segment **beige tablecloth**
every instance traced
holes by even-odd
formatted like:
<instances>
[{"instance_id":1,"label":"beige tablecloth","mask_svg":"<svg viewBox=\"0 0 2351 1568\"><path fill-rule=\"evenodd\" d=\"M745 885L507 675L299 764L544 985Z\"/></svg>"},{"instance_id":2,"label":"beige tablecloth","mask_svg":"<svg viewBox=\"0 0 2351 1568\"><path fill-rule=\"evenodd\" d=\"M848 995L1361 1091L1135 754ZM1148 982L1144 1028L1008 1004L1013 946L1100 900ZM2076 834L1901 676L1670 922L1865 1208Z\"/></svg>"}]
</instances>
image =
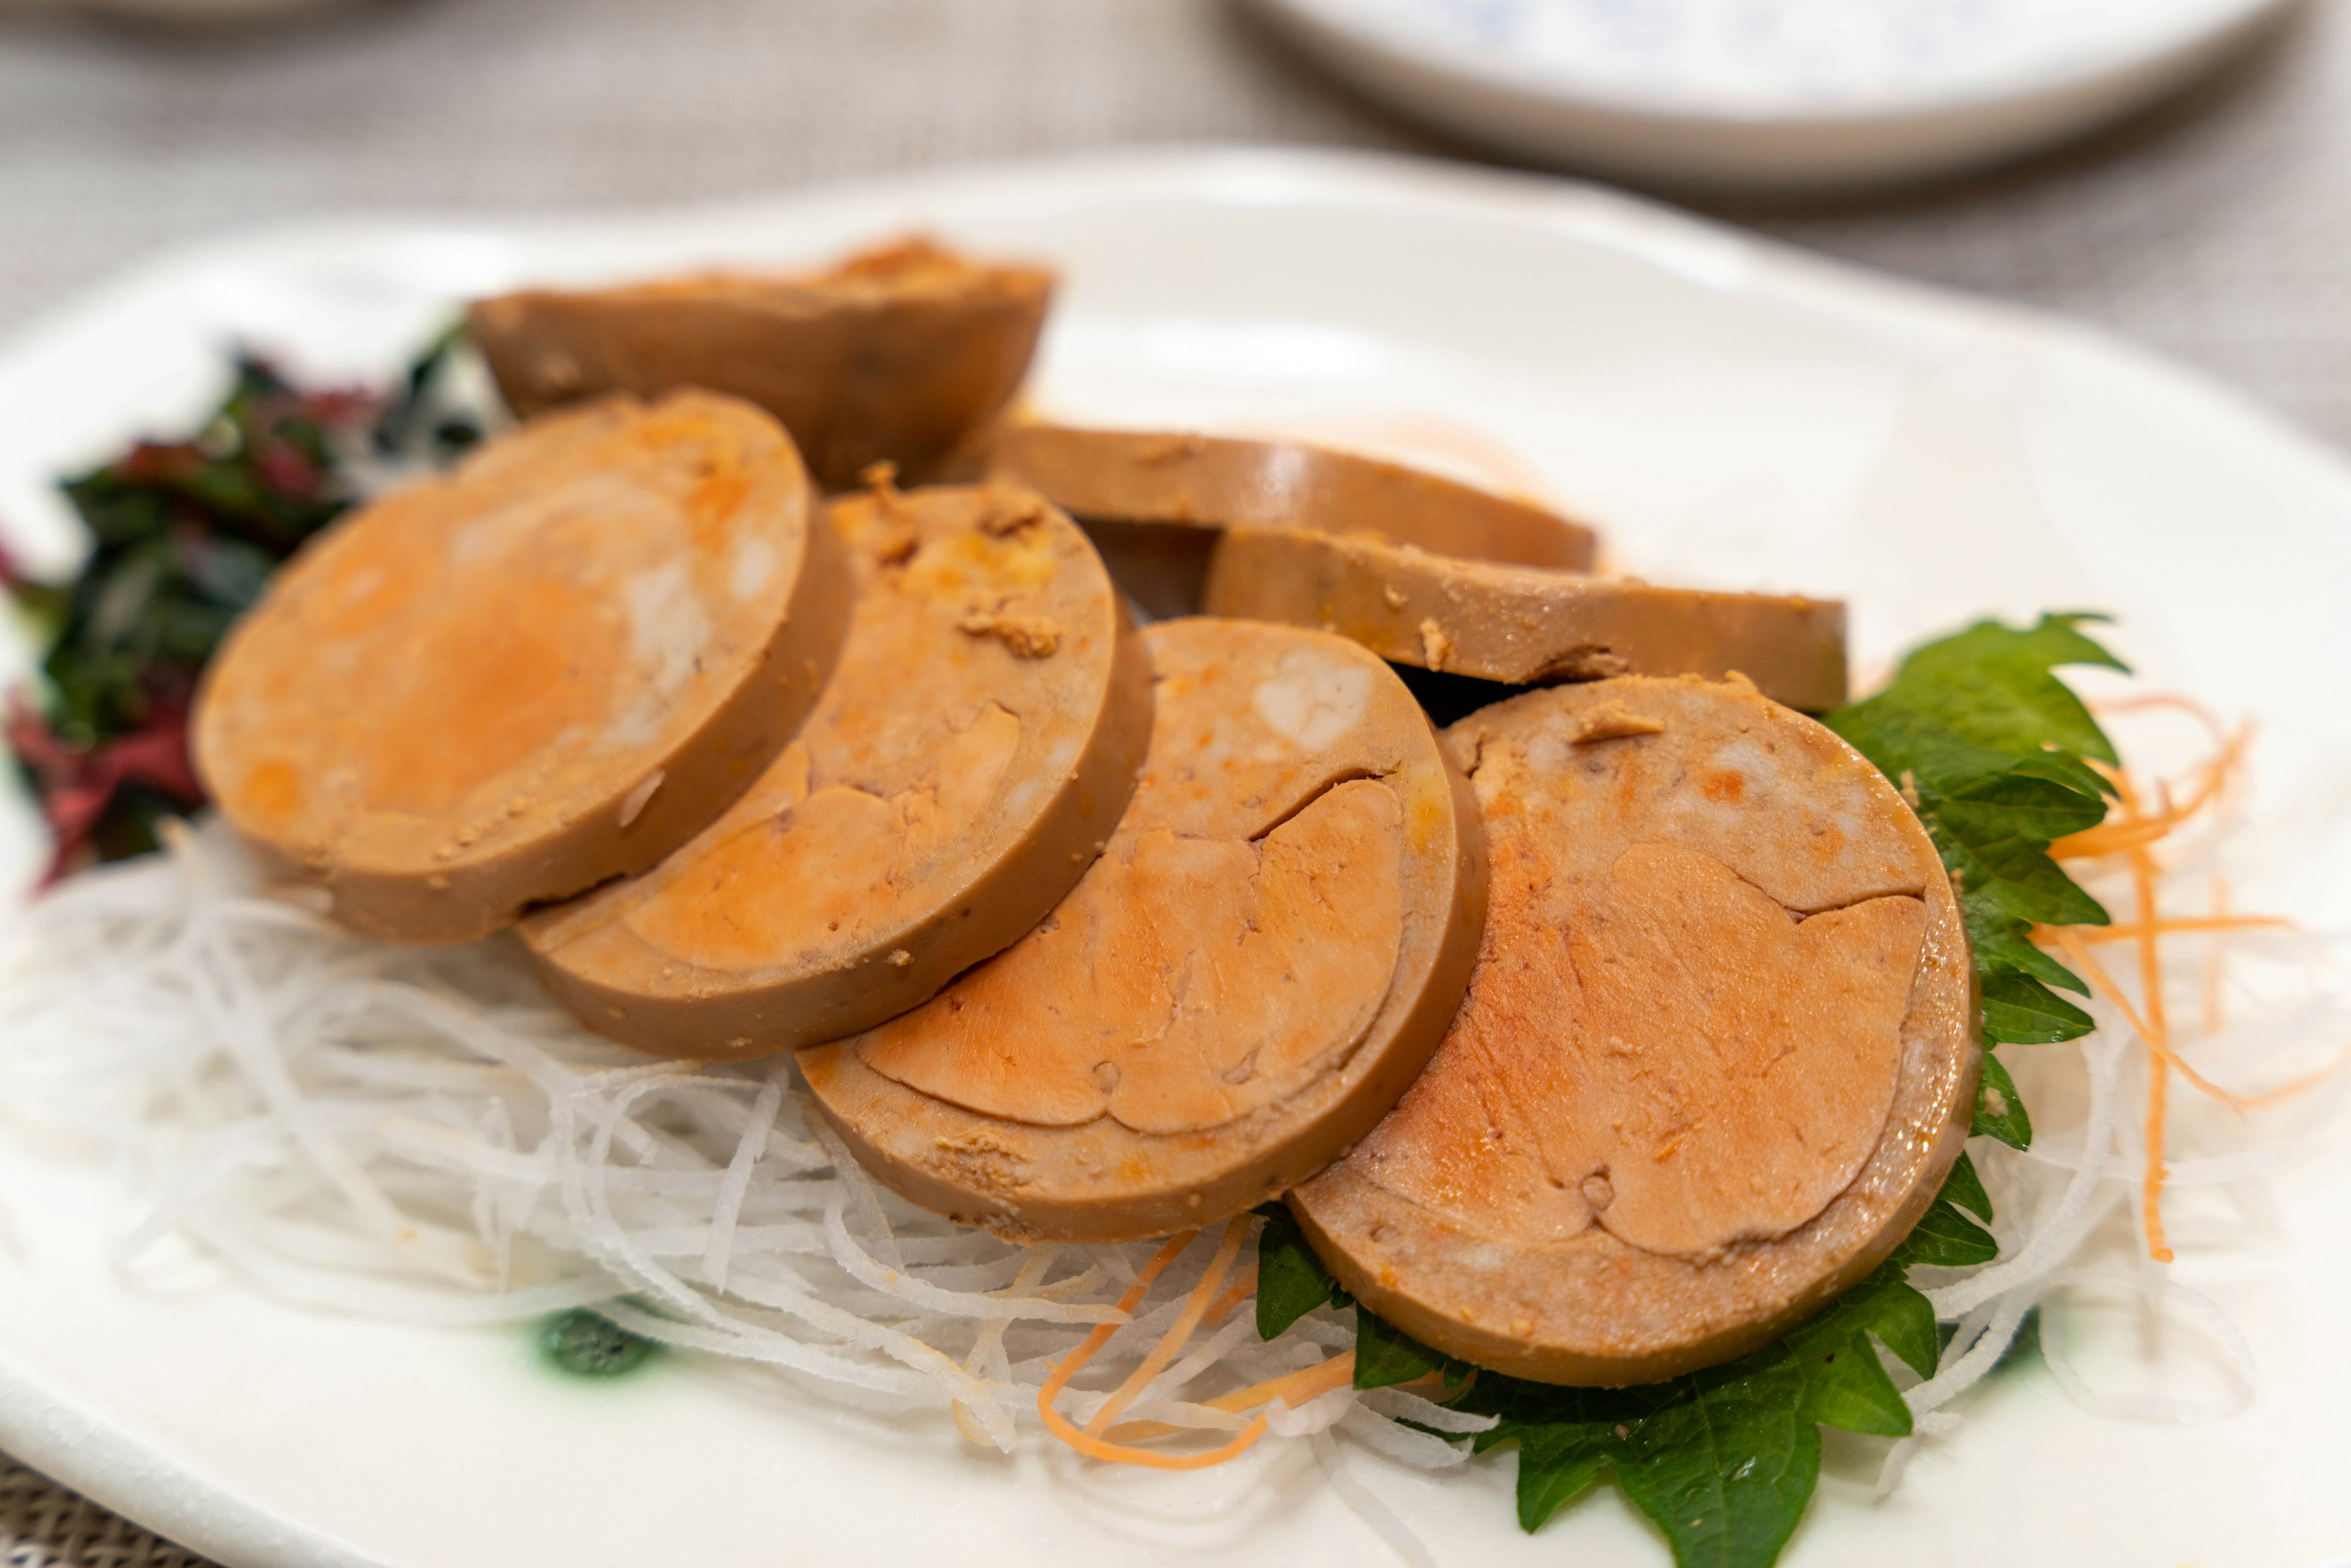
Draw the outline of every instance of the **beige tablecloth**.
<instances>
[{"instance_id":1,"label":"beige tablecloth","mask_svg":"<svg viewBox=\"0 0 2351 1568\"><path fill-rule=\"evenodd\" d=\"M1464 153L1329 86L1223 0L357 0L300 25L206 34L86 20L54 2L0 0L0 336L97 275L161 246L258 221L354 209L502 213L728 196L913 165L990 161L1106 144L1262 141ZM1952 190L1831 211L1729 214L1774 235L1914 276L2077 314L2204 367L2330 440L2351 436L2351 0L2316 0L2310 12L2219 82L2086 150ZM0 1565L117 1568L194 1562L0 1458Z\"/></svg>"}]
</instances>

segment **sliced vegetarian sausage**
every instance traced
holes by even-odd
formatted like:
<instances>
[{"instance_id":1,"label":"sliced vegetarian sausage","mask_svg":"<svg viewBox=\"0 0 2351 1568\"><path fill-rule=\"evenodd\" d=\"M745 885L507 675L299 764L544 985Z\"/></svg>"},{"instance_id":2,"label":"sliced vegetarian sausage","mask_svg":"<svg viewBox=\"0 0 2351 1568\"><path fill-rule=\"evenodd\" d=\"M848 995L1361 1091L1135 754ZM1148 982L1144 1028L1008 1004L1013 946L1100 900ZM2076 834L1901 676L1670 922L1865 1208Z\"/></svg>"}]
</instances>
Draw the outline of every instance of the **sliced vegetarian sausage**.
<instances>
[{"instance_id":1,"label":"sliced vegetarian sausage","mask_svg":"<svg viewBox=\"0 0 2351 1568\"><path fill-rule=\"evenodd\" d=\"M834 661L846 621L847 568L789 436L761 410L730 398L685 392L649 406L617 398L536 422L491 442L456 471L367 506L332 527L281 572L209 668L194 716L194 757L212 797L244 836L327 886L338 918L386 940L473 939L514 920L525 905L650 867L721 811L793 736Z\"/></svg>"},{"instance_id":2,"label":"sliced vegetarian sausage","mask_svg":"<svg viewBox=\"0 0 2351 1568\"><path fill-rule=\"evenodd\" d=\"M1835 735L1737 684L1625 678L1531 693L1485 709L1447 731L1447 743L1469 769L1493 853L1490 912L1468 998L1427 1070L1390 1115L1344 1159L1290 1195L1311 1241L1343 1286L1410 1335L1475 1364L1537 1382L1609 1385L1654 1382L1744 1354L1777 1337L1871 1270L1923 1215L1970 1130L1978 1061L1971 966L1956 902L1932 843L1892 785Z\"/></svg>"},{"instance_id":3,"label":"sliced vegetarian sausage","mask_svg":"<svg viewBox=\"0 0 2351 1568\"><path fill-rule=\"evenodd\" d=\"M829 514L857 580L853 618L836 672L800 735L727 812L648 873L529 917L521 932L551 990L592 1028L645 1051L695 1059L757 1055L841 1037L903 1012L1028 931L1074 884L1113 829L1133 790L1150 728L1151 688L1145 660L1099 559L1075 525L1031 492L998 487L946 487L902 492L887 487L835 501Z\"/></svg>"},{"instance_id":4,"label":"sliced vegetarian sausage","mask_svg":"<svg viewBox=\"0 0 2351 1568\"><path fill-rule=\"evenodd\" d=\"M1486 885L1481 844L1466 783L1395 673L1352 643L1286 628L1195 619L1162 622L1143 633L1157 686L1154 727L1143 779L1104 855L1036 931L919 1009L861 1037L803 1053L799 1062L824 1113L878 1178L919 1205L1013 1239L1106 1240L1147 1237L1240 1213L1321 1168L1373 1125L1418 1072L1458 1005L1475 950Z\"/></svg>"},{"instance_id":5,"label":"sliced vegetarian sausage","mask_svg":"<svg viewBox=\"0 0 2351 1568\"><path fill-rule=\"evenodd\" d=\"M469 312L469 327L509 403L521 414L615 389L649 396L686 385L737 394L770 411L789 427L827 489L847 488L868 464L886 460L918 476L1009 401L1026 374L1046 314L1054 278L1043 268L977 263L918 237L858 254L825 270L791 277L716 272L594 290L530 289L478 301Z\"/></svg>"},{"instance_id":6,"label":"sliced vegetarian sausage","mask_svg":"<svg viewBox=\"0 0 2351 1568\"><path fill-rule=\"evenodd\" d=\"M989 433L987 460L991 475L1034 486L1086 524L1123 586L1154 615L1196 612L1217 528L1242 526L1278 527L1374 536L1440 554L1577 572L1591 568L1595 542L1592 529L1553 512L1406 466L1304 443L1080 428L1014 422Z\"/></svg>"},{"instance_id":7,"label":"sliced vegetarian sausage","mask_svg":"<svg viewBox=\"0 0 2351 1568\"><path fill-rule=\"evenodd\" d=\"M1824 711L1846 700L1845 615L1842 602L1802 597L1662 588L1641 581L1453 559L1367 536L1338 536L1290 528L1228 528L1215 550L1204 600L1208 612L1333 630L1400 664L1519 685L1626 675L1743 674L1770 698L1804 711Z\"/></svg>"}]
</instances>

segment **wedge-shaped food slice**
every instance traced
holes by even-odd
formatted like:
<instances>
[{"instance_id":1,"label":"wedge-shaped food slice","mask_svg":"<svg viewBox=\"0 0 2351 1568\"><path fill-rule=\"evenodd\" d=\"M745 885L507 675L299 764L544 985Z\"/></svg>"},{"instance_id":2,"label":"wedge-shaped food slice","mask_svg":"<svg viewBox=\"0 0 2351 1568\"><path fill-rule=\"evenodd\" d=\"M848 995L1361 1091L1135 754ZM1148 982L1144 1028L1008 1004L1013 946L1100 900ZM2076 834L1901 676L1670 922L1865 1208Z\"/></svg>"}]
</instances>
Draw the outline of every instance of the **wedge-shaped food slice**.
<instances>
[{"instance_id":1,"label":"wedge-shaped food slice","mask_svg":"<svg viewBox=\"0 0 2351 1568\"><path fill-rule=\"evenodd\" d=\"M820 480L830 489L848 487L869 463L890 460L912 476L925 470L1012 398L1027 371L1050 298L1053 275L1038 267L977 263L917 237L857 254L826 270L802 275L708 273L596 290L531 289L478 301L468 323L509 403L523 415L582 396L617 390L649 395L694 385L737 394L767 408L789 428Z\"/></svg>"},{"instance_id":2,"label":"wedge-shaped food slice","mask_svg":"<svg viewBox=\"0 0 2351 1568\"><path fill-rule=\"evenodd\" d=\"M1589 570L1595 538L1589 528L1548 510L1408 466L1305 443L1086 428L1018 422L992 433L987 459L991 476L1033 486L1079 518L1213 529L1234 526L1286 527L1339 533L1367 533L1441 554L1567 570Z\"/></svg>"},{"instance_id":3,"label":"wedge-shaped food slice","mask_svg":"<svg viewBox=\"0 0 2351 1568\"><path fill-rule=\"evenodd\" d=\"M884 490L835 501L830 516L857 578L853 618L837 670L801 734L728 811L649 873L531 916L521 932L551 989L590 1027L648 1051L702 1059L758 1054L839 1038L903 1012L1028 931L1072 887L1113 830L1133 790L1151 726L1149 668L1098 559L1076 526L1032 493L993 486Z\"/></svg>"},{"instance_id":4,"label":"wedge-shaped food slice","mask_svg":"<svg viewBox=\"0 0 2351 1568\"><path fill-rule=\"evenodd\" d=\"M847 568L788 435L768 415L740 401L690 392L650 406L618 398L532 423L491 443L452 476L422 483L365 507L331 528L280 573L211 665L194 716L194 757L212 796L244 835L327 885L338 918L371 936L418 941L471 940L514 920L525 905L650 867L725 809L793 735L833 664L846 621Z\"/></svg>"},{"instance_id":5,"label":"wedge-shaped food slice","mask_svg":"<svg viewBox=\"0 0 2351 1568\"><path fill-rule=\"evenodd\" d=\"M1217 529L1240 525L1372 535L1440 554L1573 571L1590 570L1596 542L1589 528L1545 509L1406 466L1304 443L1135 432L1018 423L989 433L987 461L992 476L1034 486L1085 523L1123 588L1155 616L1197 612Z\"/></svg>"},{"instance_id":6,"label":"wedge-shaped food slice","mask_svg":"<svg viewBox=\"0 0 2351 1568\"><path fill-rule=\"evenodd\" d=\"M1844 604L1803 597L1662 588L1635 580L1588 576L1481 561L1453 559L1367 536L1336 536L1287 528L1234 528L1226 532L1214 555L1204 601L1209 612L1333 630L1400 664L1520 685L1589 680L1624 674L1718 677L1739 672L1771 699L1805 711L1826 711L1846 698Z\"/></svg>"},{"instance_id":7,"label":"wedge-shaped food slice","mask_svg":"<svg viewBox=\"0 0 2351 1568\"><path fill-rule=\"evenodd\" d=\"M1290 1194L1290 1204L1338 1281L1405 1333L1475 1364L1537 1381L1614 1386L1659 1380L1743 1354L1780 1335L1878 1264L1931 1203L1968 1134L1978 1065L1971 967L1953 893L1925 831L1886 779L1829 730L1733 683L1622 679L1528 694L1481 711L1447 731L1447 743L1469 769L1493 853L1492 904L1469 996L1428 1069L1391 1114L1343 1160Z\"/></svg>"},{"instance_id":8,"label":"wedge-shaped food slice","mask_svg":"<svg viewBox=\"0 0 2351 1568\"><path fill-rule=\"evenodd\" d=\"M1094 1240L1142 1238L1238 1214L1319 1169L1371 1126L1417 1073L1458 1005L1475 949L1486 888L1481 842L1466 784L1395 674L1354 645L1314 632L1198 619L1164 622L1144 632L1158 694L1144 777L1106 852L1037 930L914 1013L799 1059L821 1109L871 1172L917 1204L1011 1238Z\"/></svg>"}]
</instances>

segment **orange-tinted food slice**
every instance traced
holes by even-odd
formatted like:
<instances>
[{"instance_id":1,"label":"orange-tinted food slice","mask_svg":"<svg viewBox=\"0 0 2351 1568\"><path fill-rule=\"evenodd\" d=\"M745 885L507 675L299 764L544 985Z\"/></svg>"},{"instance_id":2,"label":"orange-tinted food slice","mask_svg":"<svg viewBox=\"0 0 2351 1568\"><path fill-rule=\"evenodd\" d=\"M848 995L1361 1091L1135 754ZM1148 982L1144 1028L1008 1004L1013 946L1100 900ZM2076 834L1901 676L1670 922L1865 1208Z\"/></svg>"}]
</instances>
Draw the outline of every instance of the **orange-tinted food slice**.
<instances>
[{"instance_id":1,"label":"orange-tinted food slice","mask_svg":"<svg viewBox=\"0 0 2351 1568\"><path fill-rule=\"evenodd\" d=\"M1372 1125L1418 1071L1458 1004L1474 951L1485 886L1481 842L1464 782L1402 683L1382 663L1343 640L1289 629L1197 619L1163 622L1144 632L1157 691L1143 781L1103 855L1037 929L922 1008L862 1036L803 1054L800 1064L824 1112L875 1176L918 1204L1011 1237L1094 1240L1144 1237L1229 1216L1281 1191L1325 1164Z\"/></svg>"},{"instance_id":2,"label":"orange-tinted food slice","mask_svg":"<svg viewBox=\"0 0 2351 1568\"><path fill-rule=\"evenodd\" d=\"M840 549L812 521L818 503L788 435L763 412L733 399L685 392L651 406L613 399L530 424L490 443L455 473L399 492L339 522L281 572L210 668L194 722L195 758L214 800L244 835L328 885L339 918L369 935L399 940L467 940L512 921L525 905L648 867L708 821L752 780L798 727L835 658L846 618L847 578Z\"/></svg>"},{"instance_id":3,"label":"orange-tinted food slice","mask_svg":"<svg viewBox=\"0 0 2351 1568\"><path fill-rule=\"evenodd\" d=\"M1738 1355L1776 1337L1873 1269L1926 1210L1967 1136L1977 1067L1971 972L1957 905L1931 841L1891 784L1836 736L1740 685L1631 678L1534 692L1473 714L1446 737L1470 771L1493 853L1491 908L1468 998L1429 1067L1392 1113L1343 1161L1290 1194L1291 1206L1341 1283L1412 1336L1477 1364L1534 1381L1614 1385L1655 1381Z\"/></svg>"},{"instance_id":4,"label":"orange-tinted food slice","mask_svg":"<svg viewBox=\"0 0 2351 1568\"><path fill-rule=\"evenodd\" d=\"M735 806L653 871L528 919L522 933L551 988L590 1026L644 1051L699 1058L752 1055L840 1038L903 1012L1030 929L1077 881L1112 831L1132 791L1150 727L1151 687L1143 655L1099 560L1075 525L1032 493L997 486L864 493L834 502L830 517L857 580L853 620L835 674L801 733Z\"/></svg>"},{"instance_id":5,"label":"orange-tinted food slice","mask_svg":"<svg viewBox=\"0 0 2351 1568\"><path fill-rule=\"evenodd\" d=\"M1441 555L1569 571L1590 570L1596 542L1591 528L1549 510L1405 465L1301 442L1079 428L1048 423L1014 423L989 433L986 461L991 475L1037 487L1086 524L1124 588L1155 615L1198 612L1216 529L1237 527L1280 528L1367 536Z\"/></svg>"},{"instance_id":6,"label":"orange-tinted food slice","mask_svg":"<svg viewBox=\"0 0 2351 1568\"><path fill-rule=\"evenodd\" d=\"M827 488L847 487L867 464L888 459L910 475L923 473L1013 397L1027 371L1050 298L1052 274L1034 267L984 265L918 238L862 252L824 270L795 276L712 272L597 290L528 289L477 302L468 323L508 402L521 413L616 389L651 396L685 385L739 395L770 411L788 426Z\"/></svg>"},{"instance_id":7,"label":"orange-tinted food slice","mask_svg":"<svg viewBox=\"0 0 2351 1568\"><path fill-rule=\"evenodd\" d=\"M1444 557L1366 536L1336 536L1293 528L1245 528L1228 529L1215 550L1204 596L1209 612L1333 630L1400 664L1512 685L1591 680L1615 675L1745 675L1768 697L1803 711L1824 711L1846 700L1845 615L1844 603L1799 596L1667 588L1635 580Z\"/></svg>"}]
</instances>

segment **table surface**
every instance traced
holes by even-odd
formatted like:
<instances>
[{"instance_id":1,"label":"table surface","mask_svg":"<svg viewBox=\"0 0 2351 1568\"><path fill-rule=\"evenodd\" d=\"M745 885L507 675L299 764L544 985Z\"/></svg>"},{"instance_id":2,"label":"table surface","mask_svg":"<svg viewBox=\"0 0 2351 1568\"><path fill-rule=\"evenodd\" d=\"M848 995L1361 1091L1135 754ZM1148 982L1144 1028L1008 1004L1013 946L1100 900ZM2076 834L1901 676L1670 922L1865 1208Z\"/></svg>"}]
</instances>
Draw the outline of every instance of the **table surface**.
<instances>
[{"instance_id":1,"label":"table surface","mask_svg":"<svg viewBox=\"0 0 2351 1568\"><path fill-rule=\"evenodd\" d=\"M1227 0L350 0L334 12L277 26L194 32L89 17L41 0L0 0L0 337L102 273L162 246L284 217L385 209L448 214L622 206L737 195L909 167L1000 161L1105 145L1259 142L1364 147L1458 157L1474 155L1331 86ZM2316 0L2213 81L2085 147L2027 166L1904 197L1802 209L1718 209L1721 215L1784 239L1903 274L2075 315L2204 368L2329 441L2351 438L2351 0ZM202 1568L197 1561L0 1458L0 1563L11 1568Z\"/></svg>"}]
</instances>

